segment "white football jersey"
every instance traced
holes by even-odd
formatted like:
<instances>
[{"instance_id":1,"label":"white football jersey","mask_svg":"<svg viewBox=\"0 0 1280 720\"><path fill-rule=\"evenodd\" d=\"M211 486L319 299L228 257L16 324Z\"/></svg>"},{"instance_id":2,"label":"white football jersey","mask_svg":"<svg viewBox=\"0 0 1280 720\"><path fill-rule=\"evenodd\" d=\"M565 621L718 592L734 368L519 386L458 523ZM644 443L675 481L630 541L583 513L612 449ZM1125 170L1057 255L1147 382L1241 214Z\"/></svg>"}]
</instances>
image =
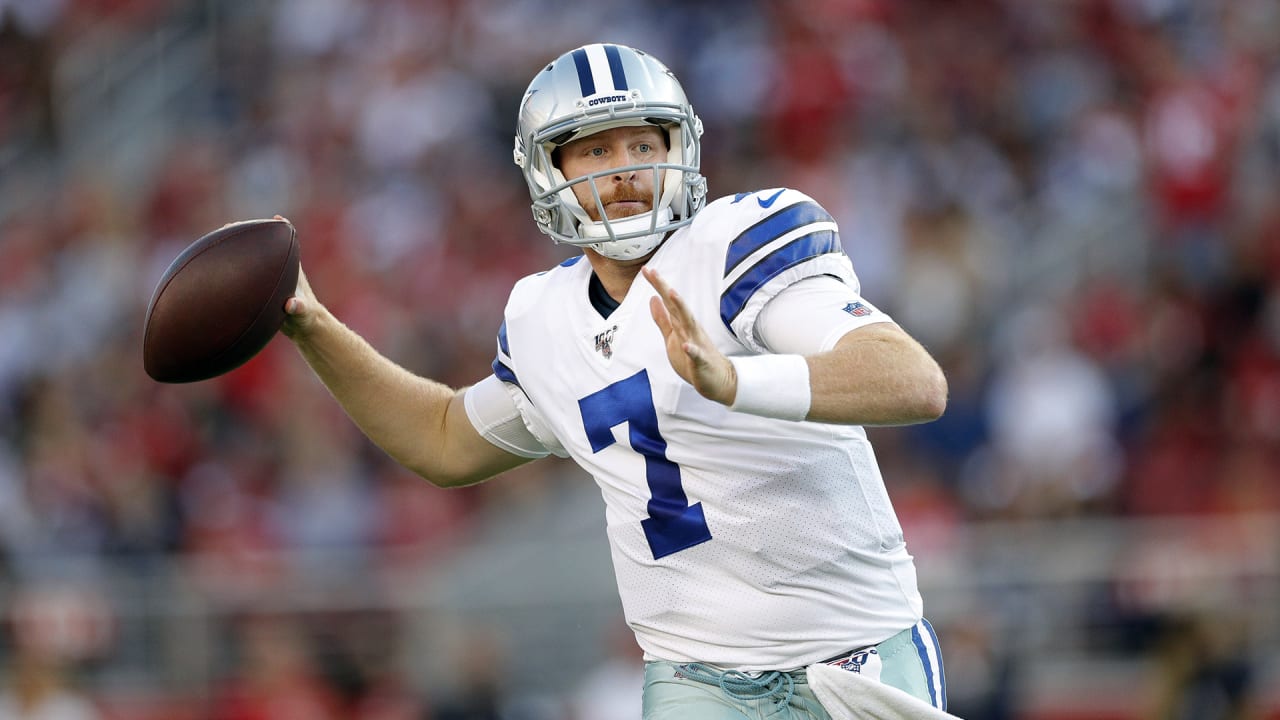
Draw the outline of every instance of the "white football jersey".
<instances>
[{"instance_id":1,"label":"white football jersey","mask_svg":"<svg viewBox=\"0 0 1280 720\"><path fill-rule=\"evenodd\" d=\"M771 419L733 411L702 396L674 372L648 305L654 288L640 275L621 304L606 318L589 302L590 263L580 256L517 283L507 304L494 371L509 387L527 427L551 453L570 456L596 479L606 503L607 532L625 616L648 658L680 662L697 661L740 670L793 669L880 641L916 623L923 613L915 571L871 447L862 427ZM680 293L719 349L730 356L764 352L752 328L764 304L786 286L808 276L832 275L857 288L858 282L830 215L806 195L786 188L727 197L707 205L691 224L675 232L648 262ZM880 311L851 303L850 314Z\"/></svg>"}]
</instances>

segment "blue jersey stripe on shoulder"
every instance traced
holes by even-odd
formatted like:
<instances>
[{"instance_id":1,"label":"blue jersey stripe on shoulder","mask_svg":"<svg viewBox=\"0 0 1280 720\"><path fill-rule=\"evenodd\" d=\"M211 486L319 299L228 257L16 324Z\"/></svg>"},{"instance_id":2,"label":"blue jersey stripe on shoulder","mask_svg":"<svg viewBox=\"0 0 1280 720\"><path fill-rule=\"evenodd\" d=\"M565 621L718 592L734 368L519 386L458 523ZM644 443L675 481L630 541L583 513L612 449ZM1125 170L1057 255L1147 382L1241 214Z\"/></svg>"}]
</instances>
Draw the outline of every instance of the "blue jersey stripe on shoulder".
<instances>
[{"instance_id":1,"label":"blue jersey stripe on shoulder","mask_svg":"<svg viewBox=\"0 0 1280 720\"><path fill-rule=\"evenodd\" d=\"M822 230L802 236L767 255L736 280L721 296L720 311L721 317L726 326L730 327L733 320L743 309L752 295L770 280L789 268L821 255L843 251L837 234L830 230Z\"/></svg>"},{"instance_id":2,"label":"blue jersey stripe on shoulder","mask_svg":"<svg viewBox=\"0 0 1280 720\"><path fill-rule=\"evenodd\" d=\"M751 253L787 233L812 223L821 222L833 222L833 217L815 202L807 201L791 205L763 219L745 230L730 243L726 253L725 268L726 276Z\"/></svg>"},{"instance_id":3,"label":"blue jersey stripe on shoulder","mask_svg":"<svg viewBox=\"0 0 1280 720\"><path fill-rule=\"evenodd\" d=\"M500 326L497 338L499 353L495 358L492 364L492 369L495 375L501 380L520 386L519 382L513 370L504 362L504 358L510 358L510 353L505 319Z\"/></svg>"},{"instance_id":4,"label":"blue jersey stripe on shoulder","mask_svg":"<svg viewBox=\"0 0 1280 720\"><path fill-rule=\"evenodd\" d=\"M502 381L521 386L513 370L505 364L499 358L495 358L492 364L493 373Z\"/></svg>"},{"instance_id":5,"label":"blue jersey stripe on shoulder","mask_svg":"<svg viewBox=\"0 0 1280 720\"><path fill-rule=\"evenodd\" d=\"M510 358L510 354L507 336L507 328L505 320L500 325L497 338L498 345L502 353Z\"/></svg>"}]
</instances>

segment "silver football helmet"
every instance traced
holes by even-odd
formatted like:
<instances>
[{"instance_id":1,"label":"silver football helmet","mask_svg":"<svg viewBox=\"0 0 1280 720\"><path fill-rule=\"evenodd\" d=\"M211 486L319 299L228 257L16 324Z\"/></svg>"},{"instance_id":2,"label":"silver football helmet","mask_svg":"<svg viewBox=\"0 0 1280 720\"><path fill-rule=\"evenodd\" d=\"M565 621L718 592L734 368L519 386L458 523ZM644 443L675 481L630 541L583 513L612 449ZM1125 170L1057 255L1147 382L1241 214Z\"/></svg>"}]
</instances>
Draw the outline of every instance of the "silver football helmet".
<instances>
[{"instance_id":1,"label":"silver football helmet","mask_svg":"<svg viewBox=\"0 0 1280 720\"><path fill-rule=\"evenodd\" d=\"M557 241L593 249L607 257L623 260L641 257L653 250L671 230L688 224L705 203L706 181L700 173L701 121L694 113L678 80L661 62L646 53L622 45L592 44L567 52L545 67L531 82L520 104L513 160L521 168L530 189L534 219L541 231ZM554 162L554 149L572 140L615 127L653 124L667 131L668 151L667 162L628 166L567 180ZM609 221L593 180L621 171L654 172L654 195L650 212ZM574 195L573 184L588 183L597 206L599 221L593 221Z\"/></svg>"}]
</instances>

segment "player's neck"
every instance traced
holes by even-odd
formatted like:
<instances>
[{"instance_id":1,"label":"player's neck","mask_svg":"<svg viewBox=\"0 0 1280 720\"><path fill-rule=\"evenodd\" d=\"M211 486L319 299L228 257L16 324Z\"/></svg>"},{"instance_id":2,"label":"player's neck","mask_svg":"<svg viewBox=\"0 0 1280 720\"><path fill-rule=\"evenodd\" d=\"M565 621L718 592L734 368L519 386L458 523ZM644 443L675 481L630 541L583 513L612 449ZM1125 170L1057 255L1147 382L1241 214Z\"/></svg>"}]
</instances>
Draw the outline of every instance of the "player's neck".
<instances>
[{"instance_id":1,"label":"player's neck","mask_svg":"<svg viewBox=\"0 0 1280 720\"><path fill-rule=\"evenodd\" d=\"M584 251L587 258L604 288L613 299L620 303L624 300L630 288L641 269L653 253L642 258L624 261L614 260L603 256L588 247Z\"/></svg>"}]
</instances>

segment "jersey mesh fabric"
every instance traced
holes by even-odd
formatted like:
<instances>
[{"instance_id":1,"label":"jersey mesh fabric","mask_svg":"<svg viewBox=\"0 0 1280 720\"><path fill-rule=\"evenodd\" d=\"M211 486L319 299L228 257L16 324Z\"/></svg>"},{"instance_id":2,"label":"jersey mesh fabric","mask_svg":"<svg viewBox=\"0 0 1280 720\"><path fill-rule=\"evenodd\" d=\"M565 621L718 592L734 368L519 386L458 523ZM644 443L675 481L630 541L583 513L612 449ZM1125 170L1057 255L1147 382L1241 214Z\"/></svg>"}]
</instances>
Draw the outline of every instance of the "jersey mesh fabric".
<instances>
[{"instance_id":1,"label":"jersey mesh fabric","mask_svg":"<svg viewBox=\"0 0 1280 720\"><path fill-rule=\"evenodd\" d=\"M612 315L604 319L588 303L589 263L579 261L524 279L514 288L505 313L503 359L528 398L520 407L528 426L554 435L555 442L594 477L605 499L607 531L625 615L648 657L747 670L797 668L859 646L874 644L919 621L922 609L913 566L866 434L858 427L778 420L738 413L704 398L674 373L647 305L655 291L640 277ZM749 332L767 298L801 278L831 274L857 286L850 260L821 233L834 232L834 225L821 209L787 210L813 201L796 191L782 190L722 199L706 207L691 225L676 232L648 262L681 293L717 346L729 356L763 351ZM658 515L675 512L680 522L655 522ZM822 242L794 245L794 239L816 235ZM797 227L770 218L786 211Z\"/></svg>"}]
</instances>

